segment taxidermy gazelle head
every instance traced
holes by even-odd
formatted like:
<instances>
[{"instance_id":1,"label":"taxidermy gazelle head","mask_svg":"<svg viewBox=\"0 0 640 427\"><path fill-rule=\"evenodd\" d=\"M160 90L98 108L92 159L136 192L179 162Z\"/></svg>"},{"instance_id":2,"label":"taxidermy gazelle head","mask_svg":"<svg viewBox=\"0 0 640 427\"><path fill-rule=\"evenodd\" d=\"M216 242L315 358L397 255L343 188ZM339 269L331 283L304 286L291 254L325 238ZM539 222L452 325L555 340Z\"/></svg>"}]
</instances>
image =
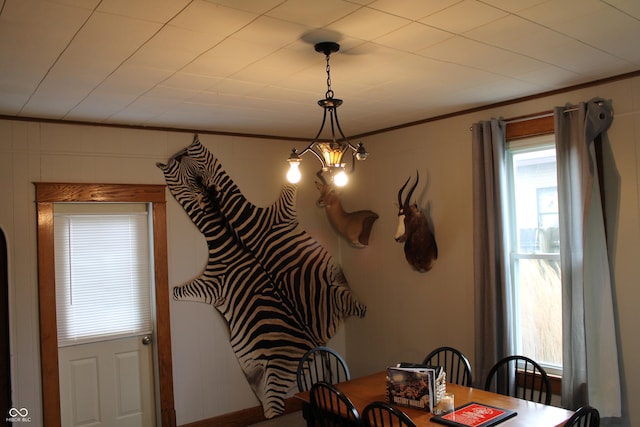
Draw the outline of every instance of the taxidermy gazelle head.
<instances>
[{"instance_id":1,"label":"taxidermy gazelle head","mask_svg":"<svg viewBox=\"0 0 640 427\"><path fill-rule=\"evenodd\" d=\"M320 192L320 196L317 201L317 206L325 208L329 221L335 230L347 240L352 246L361 248L367 246L369 241L369 237L373 224L378 218L377 214L368 210L363 210L351 212L345 212L342 207L338 192L336 188L333 184L327 183L320 173L318 173L321 182L316 181L316 186Z\"/></svg>"},{"instance_id":2,"label":"taxidermy gazelle head","mask_svg":"<svg viewBox=\"0 0 640 427\"><path fill-rule=\"evenodd\" d=\"M402 195L410 180L409 177L400 189L398 193L398 225L395 237L395 240L400 243L404 243L404 250L406 259L411 266L416 270L420 272L425 272L431 269L434 261L437 257L437 247L436 242L425 215L418 207L416 202L411 203L411 198L419 180L419 175L417 171L416 176L416 181L409 190L403 202Z\"/></svg>"}]
</instances>

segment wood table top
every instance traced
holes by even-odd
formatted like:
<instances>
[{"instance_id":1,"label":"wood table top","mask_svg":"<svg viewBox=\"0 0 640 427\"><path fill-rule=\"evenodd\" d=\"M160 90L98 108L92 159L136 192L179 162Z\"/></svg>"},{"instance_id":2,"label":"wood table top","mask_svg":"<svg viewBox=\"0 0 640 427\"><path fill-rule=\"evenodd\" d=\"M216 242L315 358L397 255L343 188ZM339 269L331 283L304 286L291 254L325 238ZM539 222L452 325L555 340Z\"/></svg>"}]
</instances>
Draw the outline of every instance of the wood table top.
<instances>
[{"instance_id":1,"label":"wood table top","mask_svg":"<svg viewBox=\"0 0 640 427\"><path fill-rule=\"evenodd\" d=\"M447 392L454 392L455 408L470 402L476 402L497 407L516 411L518 415L501 423L500 426L511 427L527 427L562 426L574 412L558 407L541 404L478 389L454 384L447 383ZM386 392L386 371L375 373L335 385L353 402L360 414L366 405L374 401L389 401ZM418 426L443 425L430 421L433 416L430 412L417 409L399 406ZM296 393L295 397L309 404L309 391Z\"/></svg>"}]
</instances>

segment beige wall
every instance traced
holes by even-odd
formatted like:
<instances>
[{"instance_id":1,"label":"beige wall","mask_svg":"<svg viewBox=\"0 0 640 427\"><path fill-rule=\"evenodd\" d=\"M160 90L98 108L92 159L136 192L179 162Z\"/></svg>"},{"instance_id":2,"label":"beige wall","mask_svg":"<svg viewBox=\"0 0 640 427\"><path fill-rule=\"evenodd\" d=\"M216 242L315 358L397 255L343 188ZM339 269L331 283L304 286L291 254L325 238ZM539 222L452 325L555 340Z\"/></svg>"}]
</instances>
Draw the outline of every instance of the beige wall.
<instances>
[{"instance_id":1,"label":"beige wall","mask_svg":"<svg viewBox=\"0 0 640 427\"><path fill-rule=\"evenodd\" d=\"M434 122L368 138L365 143L371 155L357 177L358 184L346 198L354 208L368 207L382 215L375 225L370 247L362 251L342 249L342 264L354 290L369 307L365 320L352 319L347 322L347 359L355 375L363 375L399 361L420 361L434 346L453 345L468 354L473 363L474 354L473 341L474 337L471 164L471 123L495 117L511 118L551 110L554 106L585 101L595 97L612 99L616 115L608 134L614 171L608 177L609 233L611 237L614 293L619 331L619 344L622 369L624 425L640 425L640 409L635 403L640 402L640 368L635 361L640 350L637 329L640 319L636 308L640 302L640 264L637 260L640 253L640 77ZM402 246L393 240L396 223L394 203L398 189L417 168L422 176L428 176L427 184L419 187L417 196L422 207L429 206L439 250L439 258L432 271L422 274L412 271L404 259Z\"/></svg>"},{"instance_id":2,"label":"beige wall","mask_svg":"<svg viewBox=\"0 0 640 427\"><path fill-rule=\"evenodd\" d=\"M344 353L355 376L377 371L397 361L419 361L433 347L444 344L459 347L473 359L472 217L470 123L497 116L512 117L549 110L554 106L598 96L612 99L616 115L609 135L618 183L618 200L610 200L616 214L609 218L612 232L615 297L619 325L625 420L624 425L639 425L640 409L632 405L640 400L640 367L634 362L640 349L637 337L640 265L637 261L640 244L640 77L569 93L439 121L366 138L369 160L359 164L350 186L342 193L346 210L372 209L381 216L374 226L369 248L352 249L333 234L322 211L314 206L317 193L312 180L317 165L312 158L303 160L303 182L299 185L298 204L300 223L340 261L354 292L369 308L365 319L350 319L331 344ZM0 226L6 233L9 247L12 359L14 404L28 408L36 426L41 416L39 366L34 181L106 182L119 183L163 183L161 172L154 166L191 142L192 134L53 124L4 120L0 122ZM182 424L257 405L228 344L224 322L212 308L199 303L171 302L175 400L178 422ZM200 139L217 156L248 198L257 204L269 204L276 198L284 178L287 154L294 143L204 135ZM413 272L404 259L402 246L393 240L396 224L396 194L401 184L418 169L423 181L414 194L423 208L429 206L439 248L439 259L430 273ZM199 274L206 261L206 243L179 205L168 194L169 284L178 285ZM347 113L344 119L348 131Z\"/></svg>"}]
</instances>

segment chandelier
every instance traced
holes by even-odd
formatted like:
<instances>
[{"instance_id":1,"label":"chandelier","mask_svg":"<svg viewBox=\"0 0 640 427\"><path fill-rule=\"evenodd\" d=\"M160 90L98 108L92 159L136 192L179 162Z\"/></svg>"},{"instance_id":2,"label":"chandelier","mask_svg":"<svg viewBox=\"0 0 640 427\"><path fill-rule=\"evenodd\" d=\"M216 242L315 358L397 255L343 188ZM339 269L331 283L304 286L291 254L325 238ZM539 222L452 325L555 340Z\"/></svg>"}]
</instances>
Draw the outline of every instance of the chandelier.
<instances>
[{"instance_id":1,"label":"chandelier","mask_svg":"<svg viewBox=\"0 0 640 427\"><path fill-rule=\"evenodd\" d=\"M346 164L343 160L345 153L349 150L353 151L353 157L357 160L365 160L368 154L361 142L355 147L344 134L338 121L337 108L343 103L342 99L334 98L334 93L331 87L330 64L330 54L339 51L340 45L334 42L322 42L315 45L315 50L320 53L324 53L326 58L327 88L324 99L318 100L318 105L322 107L324 111L322 122L319 131L307 147L299 153L295 147L287 160L290 166L287 176L288 182L295 183L300 182L301 176L299 168L302 156L311 152L320 162L323 168L318 172L328 174L335 185L344 186L347 182ZM328 121L330 129L330 138L321 138L324 128ZM354 168L355 161L351 160Z\"/></svg>"}]
</instances>

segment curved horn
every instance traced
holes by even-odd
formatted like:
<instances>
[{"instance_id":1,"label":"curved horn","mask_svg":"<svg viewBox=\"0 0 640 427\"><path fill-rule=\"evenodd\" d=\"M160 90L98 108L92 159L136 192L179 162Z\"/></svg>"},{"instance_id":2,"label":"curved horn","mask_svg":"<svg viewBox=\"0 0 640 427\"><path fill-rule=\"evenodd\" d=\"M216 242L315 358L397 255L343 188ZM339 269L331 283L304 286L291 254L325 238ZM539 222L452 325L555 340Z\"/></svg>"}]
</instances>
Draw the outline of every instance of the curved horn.
<instances>
[{"instance_id":1,"label":"curved horn","mask_svg":"<svg viewBox=\"0 0 640 427\"><path fill-rule=\"evenodd\" d=\"M404 206L402 202L402 193L407 185L410 179L410 176L400 189L398 193L398 207L401 208Z\"/></svg>"},{"instance_id":2,"label":"curved horn","mask_svg":"<svg viewBox=\"0 0 640 427\"><path fill-rule=\"evenodd\" d=\"M416 171L417 178L415 184L413 185L409 191L405 200L405 204L402 206L407 206L410 204L412 195L414 191L418 184L419 180L419 173L420 172Z\"/></svg>"}]
</instances>

